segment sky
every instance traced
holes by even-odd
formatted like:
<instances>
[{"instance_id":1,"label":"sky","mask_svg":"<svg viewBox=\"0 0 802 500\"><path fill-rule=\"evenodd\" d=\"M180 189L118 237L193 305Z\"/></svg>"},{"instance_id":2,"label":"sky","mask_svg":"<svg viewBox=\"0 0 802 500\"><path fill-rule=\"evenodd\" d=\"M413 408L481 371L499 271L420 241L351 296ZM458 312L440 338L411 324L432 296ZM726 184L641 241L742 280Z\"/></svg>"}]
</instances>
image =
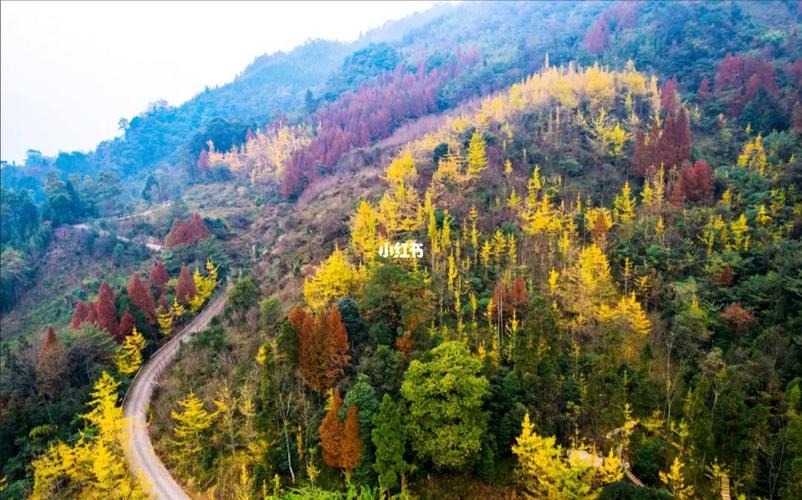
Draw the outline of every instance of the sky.
<instances>
[{"instance_id":1,"label":"sky","mask_svg":"<svg viewBox=\"0 0 802 500\"><path fill-rule=\"evenodd\" d=\"M229 82L259 55L288 50L313 38L351 41L370 29L429 7L435 2L269 2L5 2L0 2L0 160L22 162L28 149L37 149L50 156L62 151L91 150L101 141L119 134L119 118L131 118L146 109L148 104L164 98L171 106L182 103L204 89Z\"/></svg>"}]
</instances>

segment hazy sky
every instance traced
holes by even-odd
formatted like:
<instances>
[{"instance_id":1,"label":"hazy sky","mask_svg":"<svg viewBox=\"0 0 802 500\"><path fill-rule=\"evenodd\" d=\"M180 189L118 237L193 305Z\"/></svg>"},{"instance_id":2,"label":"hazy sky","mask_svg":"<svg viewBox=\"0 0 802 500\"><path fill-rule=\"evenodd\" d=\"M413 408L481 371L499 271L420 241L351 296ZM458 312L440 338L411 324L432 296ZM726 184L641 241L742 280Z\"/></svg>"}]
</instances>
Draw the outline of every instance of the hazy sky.
<instances>
[{"instance_id":1,"label":"hazy sky","mask_svg":"<svg viewBox=\"0 0 802 500\"><path fill-rule=\"evenodd\" d=\"M0 3L0 78L0 159L21 161L29 147L50 155L63 151L93 149L98 142L118 134L117 123L121 117L130 118L144 110L150 102L165 98L170 104L180 104L208 86L229 82L258 55L292 48L311 38L351 41L369 29L427 8L434 2L341 2L258 3L254 2L107 2L4 2Z\"/></svg>"}]
</instances>

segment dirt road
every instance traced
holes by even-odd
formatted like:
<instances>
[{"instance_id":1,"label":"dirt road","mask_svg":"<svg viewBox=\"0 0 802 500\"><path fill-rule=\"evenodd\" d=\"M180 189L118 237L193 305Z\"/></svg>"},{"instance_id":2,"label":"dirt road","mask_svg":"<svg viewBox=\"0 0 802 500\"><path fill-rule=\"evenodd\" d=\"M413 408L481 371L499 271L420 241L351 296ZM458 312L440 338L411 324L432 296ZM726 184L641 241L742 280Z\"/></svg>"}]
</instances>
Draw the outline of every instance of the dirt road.
<instances>
[{"instance_id":1,"label":"dirt road","mask_svg":"<svg viewBox=\"0 0 802 500\"><path fill-rule=\"evenodd\" d=\"M127 420L125 451L127 463L133 474L143 482L143 488L156 498L173 500L189 498L156 455L153 449L149 435L146 417L154 387L163 373L175 357L181 343L189 339L193 333L203 330L207 326L211 319L222 311L225 304L226 293L224 291L214 298L203 311L152 356L145 365L137 374L123 402L123 413Z\"/></svg>"}]
</instances>

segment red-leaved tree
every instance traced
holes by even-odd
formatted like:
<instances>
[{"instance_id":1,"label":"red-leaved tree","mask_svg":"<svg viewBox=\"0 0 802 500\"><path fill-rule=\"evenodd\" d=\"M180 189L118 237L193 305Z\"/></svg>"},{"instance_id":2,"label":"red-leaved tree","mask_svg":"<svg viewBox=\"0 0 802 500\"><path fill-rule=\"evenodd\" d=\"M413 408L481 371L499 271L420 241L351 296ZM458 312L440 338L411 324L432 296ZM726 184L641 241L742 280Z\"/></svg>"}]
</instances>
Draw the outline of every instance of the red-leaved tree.
<instances>
[{"instance_id":1,"label":"red-leaved tree","mask_svg":"<svg viewBox=\"0 0 802 500\"><path fill-rule=\"evenodd\" d=\"M150 278L151 282L161 288L168 282L170 278L169 274L166 270L161 260L156 260L150 272Z\"/></svg>"},{"instance_id":2,"label":"red-leaved tree","mask_svg":"<svg viewBox=\"0 0 802 500\"><path fill-rule=\"evenodd\" d=\"M120 342L119 331L119 327L117 319L117 312L115 302L114 294L109 284L104 281L100 287L96 307L98 323L99 327L107 331L111 336Z\"/></svg>"},{"instance_id":3,"label":"red-leaved tree","mask_svg":"<svg viewBox=\"0 0 802 500\"><path fill-rule=\"evenodd\" d=\"M712 171L707 162L703 160L698 160L692 165L688 162L684 163L679 175L677 182L672 191L671 196L671 202L679 206L686 200L694 202L709 200L712 198L713 190L713 184Z\"/></svg>"},{"instance_id":4,"label":"red-leaved tree","mask_svg":"<svg viewBox=\"0 0 802 500\"><path fill-rule=\"evenodd\" d=\"M196 289L192 278L187 267L186 266L182 266L179 273L179 278L176 287L176 298L180 304L185 305L189 304L190 299L194 297L196 293Z\"/></svg>"},{"instance_id":5,"label":"red-leaved tree","mask_svg":"<svg viewBox=\"0 0 802 500\"><path fill-rule=\"evenodd\" d=\"M325 416L318 430L319 434L322 453L322 457L325 463L331 467L337 468L341 467L341 446L343 431L343 425L339 418L338 414L343 404L343 400L338 391L335 390L329 403L329 407Z\"/></svg>"},{"instance_id":6,"label":"red-leaved tree","mask_svg":"<svg viewBox=\"0 0 802 500\"><path fill-rule=\"evenodd\" d=\"M126 308L121 318L119 328L119 336L123 339L133 332L133 328L135 325L135 320L133 316L130 312L128 308Z\"/></svg>"},{"instance_id":7,"label":"red-leaved tree","mask_svg":"<svg viewBox=\"0 0 802 500\"><path fill-rule=\"evenodd\" d=\"M202 239L209 237L211 234L208 228L198 214L193 214L188 222L184 222L176 219L173 224L165 239L165 246L171 248L180 245L190 245Z\"/></svg>"},{"instance_id":8,"label":"red-leaved tree","mask_svg":"<svg viewBox=\"0 0 802 500\"><path fill-rule=\"evenodd\" d=\"M78 330L82 324L86 322L89 313L88 306L85 302L79 301L77 304L72 317L71 324L71 328Z\"/></svg>"},{"instance_id":9,"label":"red-leaved tree","mask_svg":"<svg viewBox=\"0 0 802 500\"><path fill-rule=\"evenodd\" d=\"M129 281L127 288L128 295L131 301L142 313L147 321L151 325L155 323L155 306L153 298L150 293L144 285L138 275L139 274L134 274Z\"/></svg>"}]
</instances>

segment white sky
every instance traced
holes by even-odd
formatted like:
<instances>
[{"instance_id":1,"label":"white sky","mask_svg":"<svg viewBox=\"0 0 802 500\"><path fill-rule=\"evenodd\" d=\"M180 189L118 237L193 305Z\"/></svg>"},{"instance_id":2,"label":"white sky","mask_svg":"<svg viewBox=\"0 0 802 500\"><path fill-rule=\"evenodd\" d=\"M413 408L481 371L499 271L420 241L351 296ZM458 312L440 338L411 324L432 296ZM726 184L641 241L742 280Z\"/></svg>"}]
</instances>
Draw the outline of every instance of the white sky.
<instances>
[{"instance_id":1,"label":"white sky","mask_svg":"<svg viewBox=\"0 0 802 500\"><path fill-rule=\"evenodd\" d=\"M118 135L117 124L120 117L130 118L145 109L148 103L164 98L173 105L186 101L204 88L229 82L258 55L288 50L312 38L352 41L364 31L429 7L435 2L281 2L267 3L245 2L32 2L28 3L3 1L0 5L0 94L0 159L20 162L29 148L38 149L50 156L62 151L93 149L100 141Z\"/></svg>"}]
</instances>

